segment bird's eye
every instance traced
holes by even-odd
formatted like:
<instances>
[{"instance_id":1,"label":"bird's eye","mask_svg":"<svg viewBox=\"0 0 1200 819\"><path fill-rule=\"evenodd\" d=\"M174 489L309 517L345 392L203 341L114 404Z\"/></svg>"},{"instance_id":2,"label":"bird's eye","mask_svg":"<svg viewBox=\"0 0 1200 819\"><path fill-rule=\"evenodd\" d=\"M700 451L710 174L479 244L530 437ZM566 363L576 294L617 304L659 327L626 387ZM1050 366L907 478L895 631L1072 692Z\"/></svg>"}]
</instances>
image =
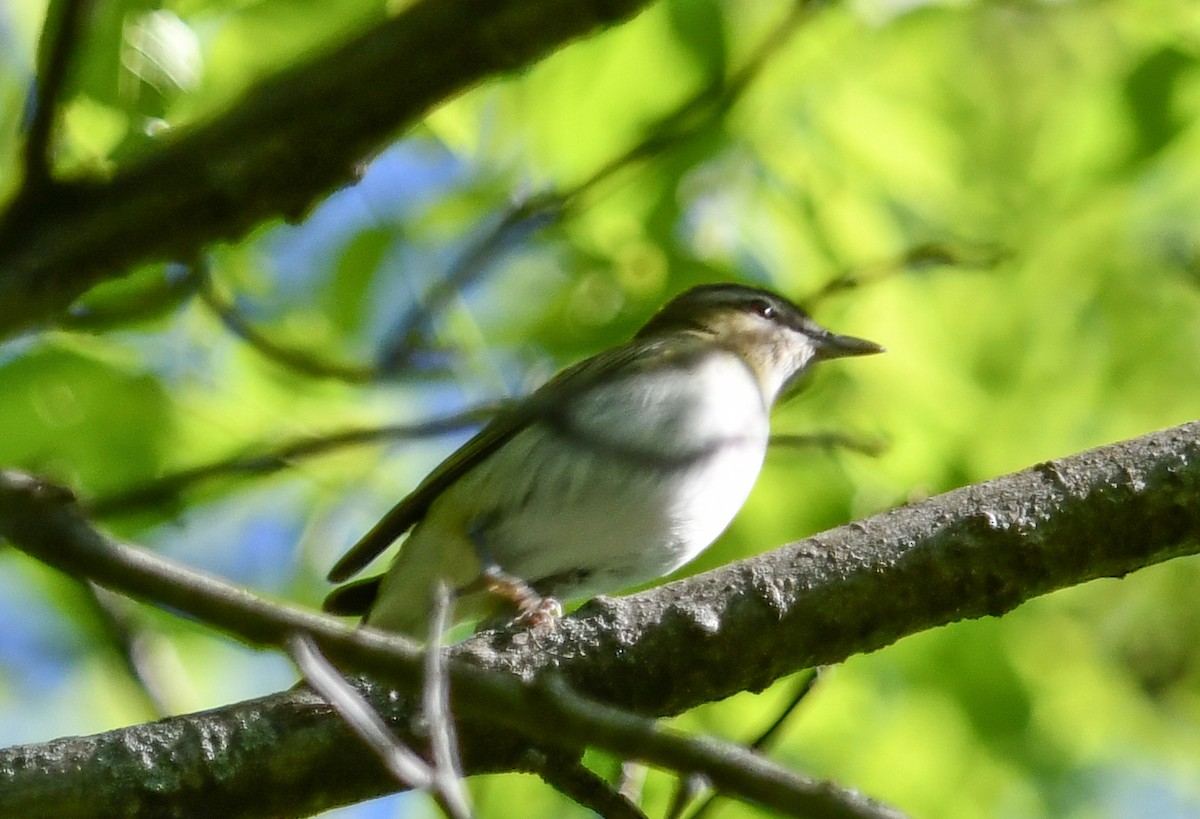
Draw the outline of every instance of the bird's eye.
<instances>
[{"instance_id":1,"label":"bird's eye","mask_svg":"<svg viewBox=\"0 0 1200 819\"><path fill-rule=\"evenodd\" d=\"M762 317L769 320L774 320L777 316L777 310L771 303L765 300L759 299L751 303L750 308L753 312Z\"/></svg>"}]
</instances>

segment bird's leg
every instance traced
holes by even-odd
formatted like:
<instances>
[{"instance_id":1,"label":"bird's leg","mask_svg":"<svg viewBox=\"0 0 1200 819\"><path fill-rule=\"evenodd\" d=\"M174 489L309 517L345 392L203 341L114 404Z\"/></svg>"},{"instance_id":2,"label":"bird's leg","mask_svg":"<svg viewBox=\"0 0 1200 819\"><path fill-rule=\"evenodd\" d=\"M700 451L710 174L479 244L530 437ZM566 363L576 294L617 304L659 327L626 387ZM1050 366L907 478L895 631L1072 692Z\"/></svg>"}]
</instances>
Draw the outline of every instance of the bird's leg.
<instances>
[{"instance_id":1,"label":"bird's leg","mask_svg":"<svg viewBox=\"0 0 1200 819\"><path fill-rule=\"evenodd\" d=\"M536 627L550 624L562 617L563 611L560 602L552 597L539 595L529 584L520 578L505 572L495 563L483 567L481 578L488 591L514 603L519 611L514 623Z\"/></svg>"},{"instance_id":2,"label":"bird's leg","mask_svg":"<svg viewBox=\"0 0 1200 819\"><path fill-rule=\"evenodd\" d=\"M513 623L537 627L552 623L563 615L561 603L555 598L541 595L525 580L504 570L495 559L487 545L485 533L486 521L471 526L468 534L480 566L479 578L461 589L457 593L485 590L512 603L519 612Z\"/></svg>"}]
</instances>

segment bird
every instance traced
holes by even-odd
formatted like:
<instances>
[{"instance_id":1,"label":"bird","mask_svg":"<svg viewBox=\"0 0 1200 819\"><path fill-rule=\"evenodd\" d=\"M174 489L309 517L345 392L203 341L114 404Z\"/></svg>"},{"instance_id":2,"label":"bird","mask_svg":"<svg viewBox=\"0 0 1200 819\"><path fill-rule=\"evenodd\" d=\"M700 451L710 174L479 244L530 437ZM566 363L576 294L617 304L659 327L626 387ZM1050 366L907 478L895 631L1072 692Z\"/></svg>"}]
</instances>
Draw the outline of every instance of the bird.
<instances>
[{"instance_id":1,"label":"bird","mask_svg":"<svg viewBox=\"0 0 1200 819\"><path fill-rule=\"evenodd\" d=\"M821 360L885 352L878 343L825 330L797 305L772 291L740 283L695 285L669 301L627 341L566 368L528 396L511 404L439 465L336 562L327 577L336 584L351 579L407 532L397 556L382 574L336 587L322 607L333 614L362 616L364 625L422 640L428 638L435 588L443 584L452 594L451 622L492 617L507 610L533 625L556 620L563 602L607 594L668 575L708 548L731 523L757 480L768 446L771 407L795 393L802 376Z\"/></svg>"}]
</instances>

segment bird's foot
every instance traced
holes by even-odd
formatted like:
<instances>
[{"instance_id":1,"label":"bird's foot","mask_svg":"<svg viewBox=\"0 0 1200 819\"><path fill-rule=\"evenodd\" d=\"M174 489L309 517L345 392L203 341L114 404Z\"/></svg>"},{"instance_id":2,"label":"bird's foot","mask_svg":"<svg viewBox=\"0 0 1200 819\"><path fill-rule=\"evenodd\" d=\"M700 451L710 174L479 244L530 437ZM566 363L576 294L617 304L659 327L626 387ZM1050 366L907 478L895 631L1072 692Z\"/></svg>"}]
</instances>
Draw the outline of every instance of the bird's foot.
<instances>
[{"instance_id":1,"label":"bird's foot","mask_svg":"<svg viewBox=\"0 0 1200 819\"><path fill-rule=\"evenodd\" d=\"M505 572L495 565L484 568L482 577L485 587L488 591L513 603L519 612L511 624L537 629L552 627L555 621L562 617L563 611L561 603L555 598L541 596L526 582L520 578Z\"/></svg>"},{"instance_id":2,"label":"bird's foot","mask_svg":"<svg viewBox=\"0 0 1200 819\"><path fill-rule=\"evenodd\" d=\"M539 597L534 601L529 601L529 605L521 606L519 614L512 622L515 626L526 626L532 629L552 629L557 621L563 616L563 607L557 599L552 597Z\"/></svg>"}]
</instances>

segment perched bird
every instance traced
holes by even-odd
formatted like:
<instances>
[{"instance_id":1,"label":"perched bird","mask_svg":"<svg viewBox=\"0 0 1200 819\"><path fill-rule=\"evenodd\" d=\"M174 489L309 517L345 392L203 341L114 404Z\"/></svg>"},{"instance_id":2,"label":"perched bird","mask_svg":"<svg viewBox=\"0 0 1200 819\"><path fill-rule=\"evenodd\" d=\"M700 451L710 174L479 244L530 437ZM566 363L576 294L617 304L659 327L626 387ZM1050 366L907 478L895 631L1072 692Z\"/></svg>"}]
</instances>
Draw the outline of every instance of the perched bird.
<instances>
[{"instance_id":1,"label":"perched bird","mask_svg":"<svg viewBox=\"0 0 1200 819\"><path fill-rule=\"evenodd\" d=\"M410 529L397 557L385 574L338 587L326 599L325 609L340 614L364 614L367 625L420 638L427 635L432 590L440 580L455 592L454 621L496 613L498 601L513 603L523 615L534 620L555 614L558 602L609 592L665 575L693 559L720 535L746 500L761 469L768 443L770 409L812 364L826 359L883 352L879 344L823 330L798 306L770 291L732 284L693 287L668 303L627 342L573 365L495 419L449 457L339 560L328 575L333 583L349 579Z\"/></svg>"}]
</instances>

